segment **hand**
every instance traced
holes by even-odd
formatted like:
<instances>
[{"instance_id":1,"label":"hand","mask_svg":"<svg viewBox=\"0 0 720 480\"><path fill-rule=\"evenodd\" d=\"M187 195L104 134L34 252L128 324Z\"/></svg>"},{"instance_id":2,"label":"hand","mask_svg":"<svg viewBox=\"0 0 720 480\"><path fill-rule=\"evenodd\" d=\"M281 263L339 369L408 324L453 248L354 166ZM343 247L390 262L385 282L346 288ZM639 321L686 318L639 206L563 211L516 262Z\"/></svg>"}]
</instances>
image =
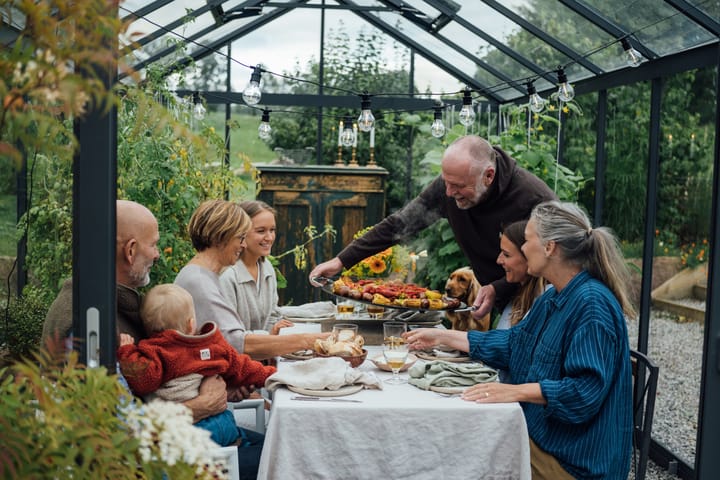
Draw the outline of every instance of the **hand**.
<instances>
[{"instance_id":1,"label":"hand","mask_svg":"<svg viewBox=\"0 0 720 480\"><path fill-rule=\"evenodd\" d=\"M463 393L461 399L468 401L472 401L478 403L505 403L518 401L518 396L516 391L515 385L506 384L495 382L477 384L466 389Z\"/></svg>"},{"instance_id":2,"label":"hand","mask_svg":"<svg viewBox=\"0 0 720 480\"><path fill-rule=\"evenodd\" d=\"M439 344L437 337L437 329L431 328L420 328L403 333L403 337L411 350L427 350Z\"/></svg>"},{"instance_id":3,"label":"hand","mask_svg":"<svg viewBox=\"0 0 720 480\"><path fill-rule=\"evenodd\" d=\"M302 333L296 334L301 336L303 341L305 350L314 350L315 341L318 339L323 340L327 338L332 335L332 332L325 332L321 333Z\"/></svg>"},{"instance_id":4,"label":"hand","mask_svg":"<svg viewBox=\"0 0 720 480\"><path fill-rule=\"evenodd\" d=\"M337 274L342 271L343 267L342 263L338 257L334 257L334 258L326 262L322 263L318 265L310 272L309 277L310 284L316 287L322 286L322 284L313 280L313 278L318 277L331 277Z\"/></svg>"},{"instance_id":5,"label":"hand","mask_svg":"<svg viewBox=\"0 0 720 480\"><path fill-rule=\"evenodd\" d=\"M134 339L135 338L130 335L125 333L121 333L120 336L120 346L130 345L135 343Z\"/></svg>"},{"instance_id":6,"label":"hand","mask_svg":"<svg viewBox=\"0 0 720 480\"><path fill-rule=\"evenodd\" d=\"M201 383L198 397L192 399L202 413L206 413L202 418L222 412L227 409L227 395L226 384L223 378L218 375L205 377ZM193 412L195 415L195 410L193 407Z\"/></svg>"},{"instance_id":7,"label":"hand","mask_svg":"<svg viewBox=\"0 0 720 480\"><path fill-rule=\"evenodd\" d=\"M495 302L496 294L494 286L490 285L484 285L479 291L473 304L477 309L471 312L471 315L474 319L479 320L485 316L486 314L490 312Z\"/></svg>"},{"instance_id":8,"label":"hand","mask_svg":"<svg viewBox=\"0 0 720 480\"><path fill-rule=\"evenodd\" d=\"M228 389L228 400L234 402L241 401L248 398L260 398L260 394L256 391L254 386L243 386L236 388Z\"/></svg>"},{"instance_id":9,"label":"hand","mask_svg":"<svg viewBox=\"0 0 720 480\"><path fill-rule=\"evenodd\" d=\"M294 323L284 318L274 324L270 331L271 336L272 335L278 335L281 328L290 327L294 325Z\"/></svg>"}]
</instances>

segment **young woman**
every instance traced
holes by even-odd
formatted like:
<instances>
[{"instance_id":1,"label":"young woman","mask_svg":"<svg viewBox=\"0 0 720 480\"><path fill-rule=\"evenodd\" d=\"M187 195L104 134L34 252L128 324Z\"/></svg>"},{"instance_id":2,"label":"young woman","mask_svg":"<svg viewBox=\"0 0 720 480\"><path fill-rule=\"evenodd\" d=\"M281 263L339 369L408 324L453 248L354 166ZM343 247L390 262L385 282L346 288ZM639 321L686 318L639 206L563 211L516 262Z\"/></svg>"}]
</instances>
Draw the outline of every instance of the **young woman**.
<instances>
[{"instance_id":1,"label":"young woman","mask_svg":"<svg viewBox=\"0 0 720 480\"><path fill-rule=\"evenodd\" d=\"M515 325L523 319L537 297L545 291L545 283L542 278L535 277L528 274L528 265L527 260L521 249L525 241L524 231L528 221L523 220L509 224L503 228L500 241L501 250L496 261L505 271L505 277L508 283L515 283L520 284L519 289L503 310L495 329L506 329Z\"/></svg>"},{"instance_id":2,"label":"young woman","mask_svg":"<svg viewBox=\"0 0 720 480\"><path fill-rule=\"evenodd\" d=\"M632 383L628 339L624 314L635 315L627 296L627 271L615 237L605 228L592 228L587 216L576 204L547 202L535 206L525 230L526 241L521 249L528 261L528 274L545 278L553 287L537 299L524 320L513 328L486 332L422 329L409 332L404 336L413 349L431 348L441 343L450 347L469 352L471 358L481 360L494 367L509 370L510 382L481 384L468 388L463 395L464 400L479 402L520 402L524 412L531 441L531 465L533 478L561 479L582 478L627 479L630 465L632 429Z\"/></svg>"},{"instance_id":3,"label":"young woman","mask_svg":"<svg viewBox=\"0 0 720 480\"><path fill-rule=\"evenodd\" d=\"M252 225L245 239L245 248L241 251L239 260L223 272L220 278L222 291L228 302L236 311L248 331L259 332L268 331L272 334L277 334L281 328L294 325L282 317L278 308L277 280L274 268L267 258L270 253L276 237L275 210L263 201L241 201L239 205L251 219Z\"/></svg>"}]
</instances>

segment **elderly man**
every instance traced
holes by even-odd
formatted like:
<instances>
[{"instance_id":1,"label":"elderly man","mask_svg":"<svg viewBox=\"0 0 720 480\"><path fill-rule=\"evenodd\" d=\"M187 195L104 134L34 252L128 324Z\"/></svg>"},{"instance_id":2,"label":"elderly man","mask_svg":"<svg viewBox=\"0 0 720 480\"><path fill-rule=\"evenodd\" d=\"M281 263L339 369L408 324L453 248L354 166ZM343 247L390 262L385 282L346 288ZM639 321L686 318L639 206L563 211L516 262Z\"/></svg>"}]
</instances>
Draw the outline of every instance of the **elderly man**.
<instances>
[{"instance_id":1,"label":"elderly man","mask_svg":"<svg viewBox=\"0 0 720 480\"><path fill-rule=\"evenodd\" d=\"M116 260L117 304L116 323L118 332L128 334L139 340L146 337L139 314L142 297L136 289L149 284L151 267L159 257L157 245L159 238L158 222L152 212L144 206L135 202L119 199L116 204L117 237L116 248ZM43 328L43 344L49 341L56 342L69 336L72 328L72 281L68 278L48 311ZM206 377L201 386L199 396L184 403L193 411L194 422L209 416L224 411L226 407L227 395L224 381L217 377Z\"/></svg>"},{"instance_id":2,"label":"elderly man","mask_svg":"<svg viewBox=\"0 0 720 480\"><path fill-rule=\"evenodd\" d=\"M315 267L310 274L311 282L313 277L334 275L367 257L406 240L442 218L447 218L461 250L465 253L478 280L484 286L473 304L478 308L472 315L478 319L488 313L496 303L501 309L517 287L505 281L503 269L495 261L500 250L499 237L502 225L528 218L533 207L543 201L556 199L555 195L543 181L521 167L505 152L479 136L470 135L459 138L446 149L441 164L442 174L434 180L414 199L399 211L387 217L366 234L352 242L334 258Z\"/></svg>"}]
</instances>

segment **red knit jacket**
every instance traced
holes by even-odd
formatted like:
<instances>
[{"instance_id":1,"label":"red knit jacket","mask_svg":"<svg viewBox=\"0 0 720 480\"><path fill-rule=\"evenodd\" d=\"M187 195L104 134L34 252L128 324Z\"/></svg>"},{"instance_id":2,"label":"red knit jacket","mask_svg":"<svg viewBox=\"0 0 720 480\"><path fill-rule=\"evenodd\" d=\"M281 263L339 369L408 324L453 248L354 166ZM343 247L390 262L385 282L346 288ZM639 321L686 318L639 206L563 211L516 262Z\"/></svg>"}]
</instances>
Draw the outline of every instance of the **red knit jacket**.
<instances>
[{"instance_id":1,"label":"red knit jacket","mask_svg":"<svg viewBox=\"0 0 720 480\"><path fill-rule=\"evenodd\" d=\"M266 379L275 372L275 368L253 360L248 355L238 353L224 338L213 321L204 324L197 335L187 335L175 330L166 330L144 340L140 340L137 345L122 345L116 352L123 373L134 394L141 396L154 392L167 381L192 373L208 376L217 374L223 377L229 386L236 387L253 385L257 387L263 386Z\"/></svg>"}]
</instances>

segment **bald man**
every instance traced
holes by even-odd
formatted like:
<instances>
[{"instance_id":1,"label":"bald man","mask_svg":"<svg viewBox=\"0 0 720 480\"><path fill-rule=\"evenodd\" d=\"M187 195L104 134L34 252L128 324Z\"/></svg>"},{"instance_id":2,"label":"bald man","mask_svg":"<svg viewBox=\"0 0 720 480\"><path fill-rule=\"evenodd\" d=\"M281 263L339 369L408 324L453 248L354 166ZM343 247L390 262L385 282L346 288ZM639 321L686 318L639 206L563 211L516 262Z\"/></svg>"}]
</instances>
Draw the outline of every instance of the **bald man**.
<instances>
[{"instance_id":1,"label":"bald man","mask_svg":"<svg viewBox=\"0 0 720 480\"><path fill-rule=\"evenodd\" d=\"M116 260L117 303L116 324L119 333L127 333L137 340L147 337L139 314L142 297L136 289L148 285L150 281L150 270L159 257L158 247L159 235L158 222L150 210L136 202L124 200L116 200ZM72 326L72 282L70 278L65 283L48 311L43 328L43 346L48 340L56 342L69 336ZM227 392L224 380L218 376L211 376L204 379L201 385L199 396L183 403L193 412L194 422L223 411L227 408ZM247 395L247 392L235 392L236 395Z\"/></svg>"},{"instance_id":2,"label":"bald man","mask_svg":"<svg viewBox=\"0 0 720 480\"><path fill-rule=\"evenodd\" d=\"M495 306L501 311L518 286L506 283L504 270L496 262L500 248L499 239L502 226L520 220L527 219L533 207L543 201L557 199L555 195L541 179L517 165L516 161L500 148L493 146L486 140L474 134L458 138L445 150L441 165L442 173L434 180L414 199L399 211L387 217L366 234L352 242L334 258L315 267L310 274L310 278L321 276L330 277L368 257L396 244L405 241L442 218L447 218L457 242L469 261L477 279L483 286L473 305L479 308L472 314L479 320Z\"/></svg>"},{"instance_id":3,"label":"bald man","mask_svg":"<svg viewBox=\"0 0 720 480\"><path fill-rule=\"evenodd\" d=\"M157 220L149 209L138 203L119 199L116 204L116 259L117 304L116 323L119 332L129 334L135 338L145 338L145 334L139 314L141 297L136 289L149 284L151 267L159 257L157 245L159 238L159 232ZM66 338L69 334L72 326L72 279L67 279L61 290L48 311L43 328L43 344L48 339Z\"/></svg>"}]
</instances>

